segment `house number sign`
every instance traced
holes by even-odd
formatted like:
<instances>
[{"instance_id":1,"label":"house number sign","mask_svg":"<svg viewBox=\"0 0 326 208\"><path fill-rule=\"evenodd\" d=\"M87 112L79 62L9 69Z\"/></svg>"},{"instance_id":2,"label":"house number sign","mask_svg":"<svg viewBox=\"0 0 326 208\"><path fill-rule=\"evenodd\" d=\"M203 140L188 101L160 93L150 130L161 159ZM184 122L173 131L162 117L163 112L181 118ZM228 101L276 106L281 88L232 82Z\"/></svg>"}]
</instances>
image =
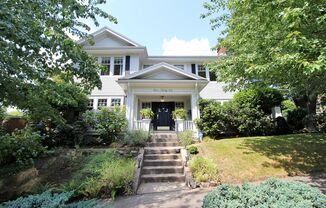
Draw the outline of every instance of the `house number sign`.
<instances>
[{"instance_id":1,"label":"house number sign","mask_svg":"<svg viewBox=\"0 0 326 208\"><path fill-rule=\"evenodd\" d=\"M173 92L173 89L153 89L154 92Z\"/></svg>"}]
</instances>

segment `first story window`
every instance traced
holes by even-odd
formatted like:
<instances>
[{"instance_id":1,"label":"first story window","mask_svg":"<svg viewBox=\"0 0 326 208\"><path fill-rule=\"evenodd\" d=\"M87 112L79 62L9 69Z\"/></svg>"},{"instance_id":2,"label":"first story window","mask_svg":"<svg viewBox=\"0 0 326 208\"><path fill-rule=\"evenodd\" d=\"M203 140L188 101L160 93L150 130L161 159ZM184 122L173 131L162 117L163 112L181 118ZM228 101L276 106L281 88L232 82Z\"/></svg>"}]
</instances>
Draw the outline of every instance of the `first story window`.
<instances>
[{"instance_id":1,"label":"first story window","mask_svg":"<svg viewBox=\"0 0 326 208\"><path fill-rule=\"evenodd\" d=\"M142 109L148 108L151 108L151 103L149 102L142 102L142 107L141 105Z\"/></svg>"},{"instance_id":2,"label":"first story window","mask_svg":"<svg viewBox=\"0 0 326 208\"><path fill-rule=\"evenodd\" d=\"M204 78L207 78L206 73L206 67L203 65L198 65L198 76L200 76Z\"/></svg>"},{"instance_id":3,"label":"first story window","mask_svg":"<svg viewBox=\"0 0 326 208\"><path fill-rule=\"evenodd\" d=\"M123 57L114 57L114 64L113 75L122 75L123 69Z\"/></svg>"},{"instance_id":4,"label":"first story window","mask_svg":"<svg viewBox=\"0 0 326 208\"><path fill-rule=\"evenodd\" d=\"M184 102L176 102L175 104L175 108L182 108L183 110L184 106Z\"/></svg>"},{"instance_id":5,"label":"first story window","mask_svg":"<svg viewBox=\"0 0 326 208\"><path fill-rule=\"evenodd\" d=\"M101 64L105 67L104 71L101 71L101 75L110 75L110 67L111 57L102 57L102 59Z\"/></svg>"},{"instance_id":6,"label":"first story window","mask_svg":"<svg viewBox=\"0 0 326 208\"><path fill-rule=\"evenodd\" d=\"M111 106L121 106L121 99L119 98L113 98L115 99L111 99Z\"/></svg>"},{"instance_id":7,"label":"first story window","mask_svg":"<svg viewBox=\"0 0 326 208\"><path fill-rule=\"evenodd\" d=\"M184 65L178 64L177 65L173 65L176 67L182 70L184 70Z\"/></svg>"},{"instance_id":8,"label":"first story window","mask_svg":"<svg viewBox=\"0 0 326 208\"><path fill-rule=\"evenodd\" d=\"M98 107L108 106L107 105L107 99L98 99Z\"/></svg>"},{"instance_id":9,"label":"first story window","mask_svg":"<svg viewBox=\"0 0 326 208\"><path fill-rule=\"evenodd\" d=\"M91 110L93 109L94 99L89 99L89 101L87 105L87 107L90 111Z\"/></svg>"}]
</instances>

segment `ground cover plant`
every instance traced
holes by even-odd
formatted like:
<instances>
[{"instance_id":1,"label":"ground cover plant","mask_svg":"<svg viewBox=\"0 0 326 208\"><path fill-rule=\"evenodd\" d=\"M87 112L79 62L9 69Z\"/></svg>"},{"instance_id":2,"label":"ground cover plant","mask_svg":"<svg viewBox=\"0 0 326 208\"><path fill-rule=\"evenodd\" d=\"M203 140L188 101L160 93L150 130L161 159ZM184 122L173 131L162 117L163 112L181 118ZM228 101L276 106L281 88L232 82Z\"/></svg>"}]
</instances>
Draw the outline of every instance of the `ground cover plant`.
<instances>
[{"instance_id":1,"label":"ground cover plant","mask_svg":"<svg viewBox=\"0 0 326 208\"><path fill-rule=\"evenodd\" d=\"M222 140L205 139L203 143L197 144L201 154L213 160L218 166L220 179L222 183L240 183L248 181L253 181L262 180L272 176L283 177L291 175L299 175L309 173L324 171L326 170L325 152L326 146L326 134L295 134L291 135L274 136L258 137L253 137L233 138Z\"/></svg>"},{"instance_id":2,"label":"ground cover plant","mask_svg":"<svg viewBox=\"0 0 326 208\"><path fill-rule=\"evenodd\" d=\"M193 156L189 162L189 167L193 177L195 181L199 183L201 182L216 181L214 182L218 181L219 178L218 173L218 168L216 164L210 159L200 156Z\"/></svg>"},{"instance_id":3,"label":"ground cover plant","mask_svg":"<svg viewBox=\"0 0 326 208\"><path fill-rule=\"evenodd\" d=\"M299 208L303 207L308 208L321 208L325 207L326 201L326 195L322 194L317 188L313 188L305 184L297 182L286 182L275 179L269 179L258 185L245 184L239 187L230 185L221 185L206 195L203 201L203 208L238 207L238 208L255 207L284 207Z\"/></svg>"},{"instance_id":4,"label":"ground cover plant","mask_svg":"<svg viewBox=\"0 0 326 208\"><path fill-rule=\"evenodd\" d=\"M178 133L178 137L182 146L186 147L192 144L193 140L193 132L191 130L188 130Z\"/></svg>"}]
</instances>

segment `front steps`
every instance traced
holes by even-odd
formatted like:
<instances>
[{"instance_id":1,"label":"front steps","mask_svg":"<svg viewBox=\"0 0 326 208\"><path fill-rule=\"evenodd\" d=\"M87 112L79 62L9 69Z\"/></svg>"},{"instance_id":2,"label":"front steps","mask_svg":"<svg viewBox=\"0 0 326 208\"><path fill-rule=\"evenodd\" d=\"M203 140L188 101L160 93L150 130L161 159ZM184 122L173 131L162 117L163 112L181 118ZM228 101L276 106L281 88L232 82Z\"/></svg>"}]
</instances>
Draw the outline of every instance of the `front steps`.
<instances>
[{"instance_id":1,"label":"front steps","mask_svg":"<svg viewBox=\"0 0 326 208\"><path fill-rule=\"evenodd\" d=\"M144 186L146 190L152 189L148 187L161 186L165 185L172 187L183 187L185 180L184 169L180 151L181 147L179 145L176 133L172 132L167 133L154 133L151 140L148 144L144 149L144 155L143 166L140 177L141 183L140 187L138 192L144 193ZM156 188L154 190L160 190L160 188Z\"/></svg>"}]
</instances>

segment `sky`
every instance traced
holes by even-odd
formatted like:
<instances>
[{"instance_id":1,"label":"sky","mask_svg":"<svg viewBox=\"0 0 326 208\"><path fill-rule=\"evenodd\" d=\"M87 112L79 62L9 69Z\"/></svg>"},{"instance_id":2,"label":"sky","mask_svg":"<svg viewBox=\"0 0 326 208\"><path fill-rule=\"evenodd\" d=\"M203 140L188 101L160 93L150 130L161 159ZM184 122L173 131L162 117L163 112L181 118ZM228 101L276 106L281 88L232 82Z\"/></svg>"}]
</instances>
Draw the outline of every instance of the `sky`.
<instances>
[{"instance_id":1,"label":"sky","mask_svg":"<svg viewBox=\"0 0 326 208\"><path fill-rule=\"evenodd\" d=\"M100 26L97 29L92 23L90 32L94 32L102 27L106 26L124 35L134 41L142 45L147 47L149 55L212 55L217 54L210 49L215 46L217 42L217 38L220 31L220 28L212 32L208 19L201 19L200 14L206 12L202 5L205 0L108 0L106 4L100 6L100 8L117 18L119 24L115 24L103 19L99 19Z\"/></svg>"}]
</instances>

